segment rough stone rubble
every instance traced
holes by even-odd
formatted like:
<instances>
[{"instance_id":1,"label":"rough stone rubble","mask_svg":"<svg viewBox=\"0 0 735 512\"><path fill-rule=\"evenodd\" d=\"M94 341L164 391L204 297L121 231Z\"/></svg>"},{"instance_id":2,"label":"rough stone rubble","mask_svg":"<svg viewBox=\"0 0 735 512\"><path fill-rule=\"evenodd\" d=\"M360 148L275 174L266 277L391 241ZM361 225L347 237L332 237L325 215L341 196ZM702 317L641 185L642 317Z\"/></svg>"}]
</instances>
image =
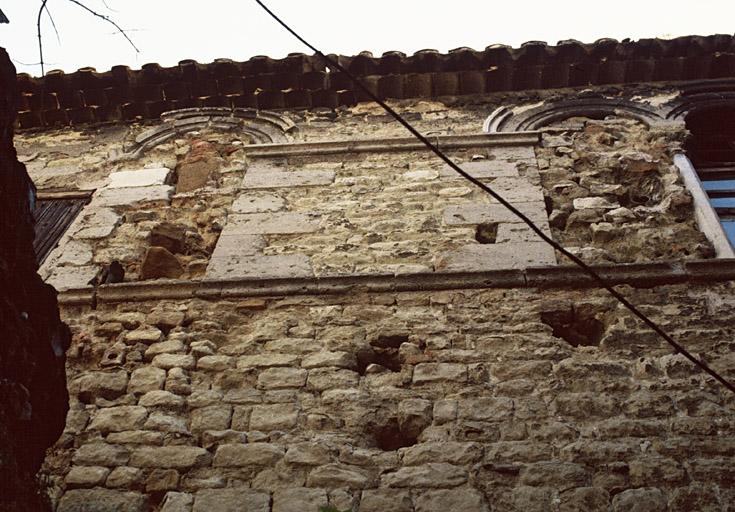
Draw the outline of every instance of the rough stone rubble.
<instances>
[{"instance_id":1,"label":"rough stone rubble","mask_svg":"<svg viewBox=\"0 0 735 512\"><path fill-rule=\"evenodd\" d=\"M44 188L98 189L42 269L49 281L68 291L65 314L75 333L69 360L71 405L65 432L47 459L44 473L56 511L108 510L315 512L320 506L359 511L523 510L652 511L726 510L732 500L733 400L602 294L591 290L500 289L371 293L357 287L330 296L274 293L212 300L175 297L190 280L247 279L464 272L556 265L562 261L496 204L417 149L400 145L400 131L371 106L335 110L282 112L298 126L288 154L255 146L236 130L203 129L180 135L125 159L126 149L148 126L110 127L25 133L19 141L31 173ZM501 144L468 142L502 97L485 103L402 102L397 106L425 132L459 137L446 151L462 166L497 189L558 240L590 262L646 262L713 257L711 249L694 224L690 201L670 161L684 131L646 128L628 119L578 120L530 139ZM730 283L624 289L626 294L692 350L732 379L731 328L734 302ZM125 281L157 284L169 298L149 301L132 294L116 301L73 302L77 290L126 290L94 281L115 260L125 268ZM371 150L355 150L354 139L379 139ZM341 139L328 153L307 144Z\"/></svg>"}]
</instances>

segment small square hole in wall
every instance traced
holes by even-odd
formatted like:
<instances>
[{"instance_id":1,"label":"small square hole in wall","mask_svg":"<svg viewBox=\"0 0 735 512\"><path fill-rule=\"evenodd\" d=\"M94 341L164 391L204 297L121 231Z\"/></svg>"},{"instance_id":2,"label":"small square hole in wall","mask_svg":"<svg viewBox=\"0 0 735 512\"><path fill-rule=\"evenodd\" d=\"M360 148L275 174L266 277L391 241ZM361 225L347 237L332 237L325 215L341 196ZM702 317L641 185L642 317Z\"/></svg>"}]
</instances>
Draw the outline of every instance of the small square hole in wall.
<instances>
[{"instance_id":1,"label":"small square hole in wall","mask_svg":"<svg viewBox=\"0 0 735 512\"><path fill-rule=\"evenodd\" d=\"M493 244L496 242L498 229L498 223L485 223L477 225L475 235L475 239L481 244Z\"/></svg>"}]
</instances>

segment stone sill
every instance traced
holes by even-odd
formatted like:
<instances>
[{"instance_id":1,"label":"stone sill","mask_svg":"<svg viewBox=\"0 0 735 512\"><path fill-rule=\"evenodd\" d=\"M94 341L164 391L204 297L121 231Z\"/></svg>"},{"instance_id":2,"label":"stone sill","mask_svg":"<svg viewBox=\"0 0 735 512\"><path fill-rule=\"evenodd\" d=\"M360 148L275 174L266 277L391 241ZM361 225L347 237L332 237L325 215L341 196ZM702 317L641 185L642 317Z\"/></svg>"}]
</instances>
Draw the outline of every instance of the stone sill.
<instances>
[{"instance_id":1,"label":"stone sill","mask_svg":"<svg viewBox=\"0 0 735 512\"><path fill-rule=\"evenodd\" d=\"M594 287L592 280L581 268L570 266L544 266L524 269L463 273L423 273L399 275L352 275L316 278L282 279L190 280L161 280L103 285L95 289L91 287L60 292L58 298L61 305L93 305L101 303L138 302L153 300L186 300L195 298L211 300L270 296L372 293L504 288L539 288L543 289L584 288ZM670 284L706 282L721 282L735 280L735 259L673 261L593 266L598 273L612 284L623 284L641 288Z\"/></svg>"},{"instance_id":2,"label":"stone sill","mask_svg":"<svg viewBox=\"0 0 735 512\"><path fill-rule=\"evenodd\" d=\"M414 137L404 137L402 138L385 138L354 140L247 145L242 147L246 155L252 157L276 157L374 152L427 150L426 146ZM540 132L536 131L519 132L465 135L454 135L432 136L428 139L442 150L450 148L492 147L527 145L537 145L540 140Z\"/></svg>"}]
</instances>

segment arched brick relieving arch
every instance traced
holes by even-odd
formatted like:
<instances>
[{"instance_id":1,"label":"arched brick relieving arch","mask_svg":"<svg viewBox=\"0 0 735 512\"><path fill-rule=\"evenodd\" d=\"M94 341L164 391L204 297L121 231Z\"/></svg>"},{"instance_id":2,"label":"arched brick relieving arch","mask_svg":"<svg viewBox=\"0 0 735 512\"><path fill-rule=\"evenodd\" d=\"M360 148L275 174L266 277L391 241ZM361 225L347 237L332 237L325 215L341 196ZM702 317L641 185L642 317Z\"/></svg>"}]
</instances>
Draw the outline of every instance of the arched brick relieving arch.
<instances>
[{"instance_id":1,"label":"arched brick relieving arch","mask_svg":"<svg viewBox=\"0 0 735 512\"><path fill-rule=\"evenodd\" d=\"M679 98L669 106L669 108L665 114L666 119L673 120L684 120L688 114L698 111L704 110L715 109L719 107L731 107L735 106L735 80L729 79L723 79L721 80L711 80L694 82L682 88L682 92Z\"/></svg>"},{"instance_id":2,"label":"arched brick relieving arch","mask_svg":"<svg viewBox=\"0 0 735 512\"><path fill-rule=\"evenodd\" d=\"M162 123L138 135L132 144L125 148L125 154L129 157L136 157L151 148L173 138L192 131L196 131L206 128L228 131L235 131L250 138L253 144L285 143L293 141L293 136L297 129L294 123L285 117L272 112L250 109L235 109L212 107L206 108L190 108L166 112L161 115Z\"/></svg>"},{"instance_id":3,"label":"arched brick relieving arch","mask_svg":"<svg viewBox=\"0 0 735 512\"><path fill-rule=\"evenodd\" d=\"M666 122L665 118L655 109L648 104L619 99L597 98L581 98L545 103L536 107L519 111L505 107L497 108L486 120L482 129L487 133L504 132L531 131L554 125L559 122L572 117L588 117L599 118L614 115L638 120L650 126Z\"/></svg>"}]
</instances>

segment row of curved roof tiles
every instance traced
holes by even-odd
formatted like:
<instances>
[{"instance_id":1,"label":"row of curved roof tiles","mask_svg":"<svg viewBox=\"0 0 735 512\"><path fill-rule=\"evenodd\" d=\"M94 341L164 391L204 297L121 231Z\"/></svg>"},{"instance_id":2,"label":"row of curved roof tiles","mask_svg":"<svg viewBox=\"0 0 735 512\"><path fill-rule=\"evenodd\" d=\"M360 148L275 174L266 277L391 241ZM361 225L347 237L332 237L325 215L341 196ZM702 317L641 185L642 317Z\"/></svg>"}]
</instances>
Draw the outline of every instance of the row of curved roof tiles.
<instances>
[{"instance_id":1,"label":"row of curved roof tiles","mask_svg":"<svg viewBox=\"0 0 735 512\"><path fill-rule=\"evenodd\" d=\"M366 53L353 57L336 56L344 66L360 76L363 82L382 98L408 99L479 94L497 92L639 82L688 80L735 77L735 38L729 34L703 37L692 36L670 40L653 39L630 42L604 39L585 46L576 41L565 41L553 48L537 42L530 42L515 50L505 46L490 46L483 53L462 47L445 55L426 49L409 58L398 52L389 52L377 59ZM318 57L294 54L279 60L259 56L243 63L221 58L207 65L188 60L170 68L148 63L138 72L120 65L103 74L88 67L67 75L60 71L51 72L41 79L19 74L19 123L21 128L93 122L156 118L163 111L181 108L209 106L259 108L263 109L333 107L353 104L366 99L343 73L328 73Z\"/></svg>"}]
</instances>

